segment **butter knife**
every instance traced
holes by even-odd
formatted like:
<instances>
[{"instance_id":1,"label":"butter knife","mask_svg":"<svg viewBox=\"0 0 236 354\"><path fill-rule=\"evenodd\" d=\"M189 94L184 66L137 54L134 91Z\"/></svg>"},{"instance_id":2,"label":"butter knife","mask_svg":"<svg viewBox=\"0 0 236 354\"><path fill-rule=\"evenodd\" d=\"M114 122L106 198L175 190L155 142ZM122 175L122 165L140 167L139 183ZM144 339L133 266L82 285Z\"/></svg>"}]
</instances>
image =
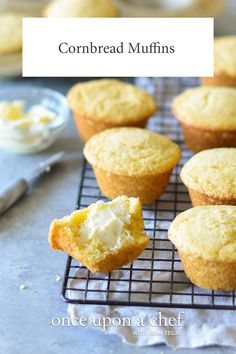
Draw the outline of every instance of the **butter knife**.
<instances>
[{"instance_id":1,"label":"butter knife","mask_svg":"<svg viewBox=\"0 0 236 354\"><path fill-rule=\"evenodd\" d=\"M38 178L43 174L50 171L52 166L59 162L63 158L64 154L64 152L60 152L53 155L46 160L40 163L38 167L32 174L29 178L23 178L19 179L10 186L0 194L0 214L1 214L9 208L21 197L27 192L31 184Z\"/></svg>"}]
</instances>

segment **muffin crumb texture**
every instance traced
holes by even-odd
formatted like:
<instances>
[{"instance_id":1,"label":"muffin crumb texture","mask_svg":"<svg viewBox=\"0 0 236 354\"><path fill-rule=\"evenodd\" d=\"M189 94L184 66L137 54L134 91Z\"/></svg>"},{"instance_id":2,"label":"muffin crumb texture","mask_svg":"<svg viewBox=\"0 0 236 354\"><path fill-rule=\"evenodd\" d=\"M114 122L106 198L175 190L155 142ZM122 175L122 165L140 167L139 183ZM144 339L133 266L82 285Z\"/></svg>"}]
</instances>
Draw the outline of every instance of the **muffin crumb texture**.
<instances>
[{"instance_id":1,"label":"muffin crumb texture","mask_svg":"<svg viewBox=\"0 0 236 354\"><path fill-rule=\"evenodd\" d=\"M236 36L222 36L224 37L219 37L215 39L214 49L215 69L215 74L222 74L222 73L228 76L236 79Z\"/></svg>"},{"instance_id":2,"label":"muffin crumb texture","mask_svg":"<svg viewBox=\"0 0 236 354\"><path fill-rule=\"evenodd\" d=\"M136 122L149 117L151 115L156 112L157 108L154 100L148 93L133 85L117 80L113 80L96 80L78 84L72 87L68 94L69 103L73 111L85 116L86 118L96 122L100 122L110 124L122 124Z\"/></svg>"},{"instance_id":3,"label":"muffin crumb texture","mask_svg":"<svg viewBox=\"0 0 236 354\"><path fill-rule=\"evenodd\" d=\"M161 135L145 129L135 128L113 128L100 133L90 139L85 146L84 153L87 160L95 167L114 174L128 176L144 176L153 175L157 173L162 173L171 170L176 164L179 161L181 154L180 148L168 138Z\"/></svg>"},{"instance_id":4,"label":"muffin crumb texture","mask_svg":"<svg viewBox=\"0 0 236 354\"><path fill-rule=\"evenodd\" d=\"M173 104L173 112L179 121L185 124L202 129L224 132L236 132L236 88L216 87L198 87L196 88L186 90L175 98Z\"/></svg>"},{"instance_id":5,"label":"muffin crumb texture","mask_svg":"<svg viewBox=\"0 0 236 354\"><path fill-rule=\"evenodd\" d=\"M199 257L207 261L223 262L228 263L236 263L236 206L200 206L188 210L178 215L170 226L169 233L169 238L180 252L193 255L195 257Z\"/></svg>"},{"instance_id":6,"label":"muffin crumb texture","mask_svg":"<svg viewBox=\"0 0 236 354\"><path fill-rule=\"evenodd\" d=\"M183 167L181 173L181 178L184 184L189 188L200 193L203 193L210 197L222 199L236 199L236 148L219 148L217 149L205 150L193 156Z\"/></svg>"},{"instance_id":7,"label":"muffin crumb texture","mask_svg":"<svg viewBox=\"0 0 236 354\"><path fill-rule=\"evenodd\" d=\"M50 226L49 239L52 248L66 252L77 260L85 265L93 272L109 272L122 266L134 260L144 250L147 245L149 240L148 236L144 233L144 226L142 216L142 210L140 200L136 198L129 198L125 196L121 196L108 203L100 201L90 205L88 208L74 212L70 215L58 220L54 220Z\"/></svg>"}]
</instances>

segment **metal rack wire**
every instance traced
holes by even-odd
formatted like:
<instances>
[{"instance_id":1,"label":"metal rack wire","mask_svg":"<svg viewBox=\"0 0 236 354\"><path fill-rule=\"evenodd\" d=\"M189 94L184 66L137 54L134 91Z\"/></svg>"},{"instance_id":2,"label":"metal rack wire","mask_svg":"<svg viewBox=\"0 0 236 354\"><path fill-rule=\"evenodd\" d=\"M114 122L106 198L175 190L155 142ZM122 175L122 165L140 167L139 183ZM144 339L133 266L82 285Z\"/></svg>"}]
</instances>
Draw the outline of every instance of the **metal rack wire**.
<instances>
[{"instance_id":1,"label":"metal rack wire","mask_svg":"<svg viewBox=\"0 0 236 354\"><path fill-rule=\"evenodd\" d=\"M170 137L182 148L182 159L174 170L165 194L155 203L143 206L143 213L146 232L150 235L150 242L147 248L136 261L109 274L98 274L92 273L69 256L67 261L62 290L62 296L65 302L80 304L88 304L159 307L217 309L236 310L235 292L224 292L201 289L191 283L186 277L176 250L167 237L167 233L169 225L178 213L191 207L187 191L179 179L179 174L183 165L191 155L184 144L182 134L178 124L171 114L171 103L174 96L188 87L197 86L198 79L173 78L175 79L164 79L152 80L150 88L150 81L141 80L141 85L152 92L156 96L159 103L158 113L150 120L149 128ZM91 167L85 160L82 170L77 206L79 210L100 199L105 199L101 194Z\"/></svg>"}]
</instances>

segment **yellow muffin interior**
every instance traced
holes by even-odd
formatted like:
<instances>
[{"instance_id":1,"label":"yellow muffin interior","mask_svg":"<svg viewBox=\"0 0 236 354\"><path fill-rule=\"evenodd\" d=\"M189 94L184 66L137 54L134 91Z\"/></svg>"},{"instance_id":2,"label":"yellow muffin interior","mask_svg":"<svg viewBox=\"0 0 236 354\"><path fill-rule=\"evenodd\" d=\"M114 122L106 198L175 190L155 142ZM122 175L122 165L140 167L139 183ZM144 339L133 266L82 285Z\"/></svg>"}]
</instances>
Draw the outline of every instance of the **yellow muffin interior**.
<instances>
[{"instance_id":1,"label":"yellow muffin interior","mask_svg":"<svg viewBox=\"0 0 236 354\"><path fill-rule=\"evenodd\" d=\"M114 257L115 263L119 263L119 258L123 264L123 255L126 254L124 265L133 260L131 251L134 247L139 254L146 246L149 239L144 233L144 226L142 216L142 210L139 198L129 198L125 196L121 196L108 203L101 201L91 204L88 208L74 212L70 215L58 220L54 220L50 226L49 239L52 248L58 250L65 251L92 270L97 271L99 264L103 262L110 271L109 264L106 264L106 258Z\"/></svg>"},{"instance_id":2,"label":"yellow muffin interior","mask_svg":"<svg viewBox=\"0 0 236 354\"><path fill-rule=\"evenodd\" d=\"M179 251L185 252L197 256L201 257L206 260L220 262L236 262L236 206L213 205L215 206L199 206L188 210L178 215L172 223L169 229L168 237L173 243Z\"/></svg>"},{"instance_id":3,"label":"yellow muffin interior","mask_svg":"<svg viewBox=\"0 0 236 354\"><path fill-rule=\"evenodd\" d=\"M173 112L179 120L186 124L205 129L221 131L236 131L236 89L228 87L206 87L204 86L186 90L175 98L173 102Z\"/></svg>"},{"instance_id":4,"label":"yellow muffin interior","mask_svg":"<svg viewBox=\"0 0 236 354\"><path fill-rule=\"evenodd\" d=\"M224 37L219 37L215 39L214 55L215 65L215 73L217 74L222 73L227 75L230 77L235 78L236 76L236 36L222 36Z\"/></svg>"},{"instance_id":5,"label":"yellow muffin interior","mask_svg":"<svg viewBox=\"0 0 236 354\"><path fill-rule=\"evenodd\" d=\"M72 87L68 94L68 98L71 108L77 112L95 121L100 121L104 123L113 123L120 124L136 122L143 119L147 118L155 112L157 108L154 99L147 93L141 89L133 85L117 80L109 80L105 79L103 80L94 80L84 83L80 83Z\"/></svg>"},{"instance_id":6,"label":"yellow muffin interior","mask_svg":"<svg viewBox=\"0 0 236 354\"><path fill-rule=\"evenodd\" d=\"M105 171L120 175L135 176L142 176L165 172L173 168L180 158L181 154L180 148L174 143L166 137L145 129L135 128L129 127L131 128L115 128L104 131L92 137L86 144L84 150L84 154L86 158L93 166Z\"/></svg>"},{"instance_id":7,"label":"yellow muffin interior","mask_svg":"<svg viewBox=\"0 0 236 354\"><path fill-rule=\"evenodd\" d=\"M181 178L184 184L189 188L212 197L227 198L231 199L236 198L236 148L217 148L203 151L193 156L183 167L181 173Z\"/></svg>"}]
</instances>

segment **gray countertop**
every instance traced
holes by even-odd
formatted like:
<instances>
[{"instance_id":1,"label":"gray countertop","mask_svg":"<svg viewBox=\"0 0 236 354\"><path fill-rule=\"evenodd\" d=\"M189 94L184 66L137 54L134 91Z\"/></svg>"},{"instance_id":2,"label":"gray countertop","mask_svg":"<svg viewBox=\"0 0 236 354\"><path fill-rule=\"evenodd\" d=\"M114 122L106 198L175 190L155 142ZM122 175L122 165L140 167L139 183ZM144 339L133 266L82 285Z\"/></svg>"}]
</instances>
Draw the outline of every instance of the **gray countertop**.
<instances>
[{"instance_id":1,"label":"gray countertop","mask_svg":"<svg viewBox=\"0 0 236 354\"><path fill-rule=\"evenodd\" d=\"M78 138L72 119L69 125L53 147L38 155L13 155L0 150L0 190L18 177L22 176L33 170L37 163L53 152L60 150L66 150L66 159L49 174L41 179L27 195L1 217L0 224L0 272L1 276L0 301L1 316L0 329L0 354L26 354L39 353L44 354L105 353L118 353L122 351L125 354L134 353L138 354L147 353L171 353L172 349L162 346L158 346L146 348L136 348L122 343L120 338L86 328L76 327L53 327L51 322L54 317L67 317L67 306L60 298L61 282L56 281L57 274L63 275L66 259L66 254L52 251L49 247L47 239L49 225L52 219L62 216L74 210L78 188L81 150L82 146ZM0 89L10 85L14 90L14 85L37 85L55 88L64 93L77 80L59 79L21 79L0 82ZM224 348L206 348L208 349L184 350L176 350L175 353L236 353L236 349ZM27 285L25 290L20 289L20 285Z\"/></svg>"}]
</instances>

